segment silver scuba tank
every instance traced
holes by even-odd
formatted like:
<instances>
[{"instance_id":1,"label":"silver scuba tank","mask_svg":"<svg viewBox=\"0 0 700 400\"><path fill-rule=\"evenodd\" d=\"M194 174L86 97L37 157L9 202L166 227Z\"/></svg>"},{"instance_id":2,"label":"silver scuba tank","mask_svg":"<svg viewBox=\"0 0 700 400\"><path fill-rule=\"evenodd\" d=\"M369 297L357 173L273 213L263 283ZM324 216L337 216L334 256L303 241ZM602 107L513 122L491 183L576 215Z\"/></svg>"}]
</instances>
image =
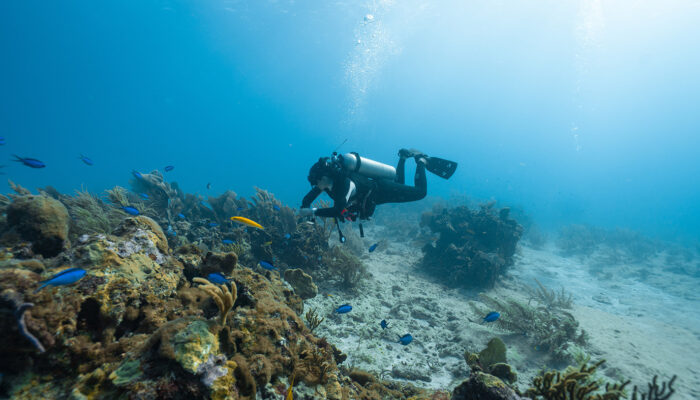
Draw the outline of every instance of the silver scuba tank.
<instances>
[{"instance_id":1,"label":"silver scuba tank","mask_svg":"<svg viewBox=\"0 0 700 400\"><path fill-rule=\"evenodd\" d=\"M360 156L355 152L348 153L334 156L342 167L347 171L351 172L355 172L359 174L370 178L395 180L396 172L395 167L385 164Z\"/></svg>"}]
</instances>

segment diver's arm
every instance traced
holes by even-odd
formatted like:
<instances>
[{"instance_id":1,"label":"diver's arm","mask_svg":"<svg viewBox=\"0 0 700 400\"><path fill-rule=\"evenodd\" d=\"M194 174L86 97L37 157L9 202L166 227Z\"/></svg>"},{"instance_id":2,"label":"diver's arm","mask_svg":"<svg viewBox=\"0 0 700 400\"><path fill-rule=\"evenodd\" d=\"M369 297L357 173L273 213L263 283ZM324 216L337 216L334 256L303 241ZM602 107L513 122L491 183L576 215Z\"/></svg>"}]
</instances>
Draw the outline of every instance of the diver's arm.
<instances>
[{"instance_id":1,"label":"diver's arm","mask_svg":"<svg viewBox=\"0 0 700 400\"><path fill-rule=\"evenodd\" d=\"M322 191L318 187L314 186L307 194L303 199L302 203L301 208L308 208L310 207L312 202L320 195Z\"/></svg>"},{"instance_id":2,"label":"diver's arm","mask_svg":"<svg viewBox=\"0 0 700 400\"><path fill-rule=\"evenodd\" d=\"M334 184L332 191L330 194L334 202L333 207L319 209L315 210L314 215L320 217L336 217L341 218L343 211L346 207L349 196L351 193L351 180L347 178L340 184Z\"/></svg>"}]
</instances>

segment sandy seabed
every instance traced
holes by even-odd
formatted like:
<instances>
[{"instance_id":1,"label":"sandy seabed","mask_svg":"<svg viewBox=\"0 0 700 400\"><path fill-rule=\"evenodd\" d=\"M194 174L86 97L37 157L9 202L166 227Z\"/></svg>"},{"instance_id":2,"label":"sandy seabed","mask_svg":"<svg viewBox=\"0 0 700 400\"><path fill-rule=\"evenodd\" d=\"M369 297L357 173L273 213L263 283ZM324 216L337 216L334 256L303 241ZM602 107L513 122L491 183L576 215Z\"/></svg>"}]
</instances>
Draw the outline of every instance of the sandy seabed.
<instances>
[{"instance_id":1,"label":"sandy seabed","mask_svg":"<svg viewBox=\"0 0 700 400\"><path fill-rule=\"evenodd\" d=\"M497 323L483 325L470 301L479 305L478 292L450 288L421 273L417 265L422 251L408 244L388 241L387 246L361 257L371 275L355 294L321 290L318 296L306 302L306 309L314 308L327 318L314 333L326 337L348 355L345 365L375 372L384 378L411 382L419 386L438 389L451 389L467 377L468 369L463 355L465 351L479 352L493 336L502 337L508 348L507 358L518 374L517 384L523 391L548 359L529 344L527 338L500 330ZM593 361L607 359L598 375L612 381L623 378L644 388L654 375L667 381L673 374L677 374L675 399L700 399L700 279L667 271L662 257L646 261L644 265L611 265L600 274L601 260L594 255L585 259L561 257L553 247L537 250L521 245L515 258L515 264L495 288L484 292L490 296L500 298L507 296L528 301L522 285L535 286L535 278L551 289L564 288L575 297L572 313L590 337L585 349ZM354 308L349 314L338 315L332 312L338 305L349 303ZM410 332L415 340L407 346L397 343L398 337ZM383 318L390 323L385 331L379 326ZM372 238L365 238L367 245L374 242ZM639 279L641 270L645 271L643 280Z\"/></svg>"}]
</instances>

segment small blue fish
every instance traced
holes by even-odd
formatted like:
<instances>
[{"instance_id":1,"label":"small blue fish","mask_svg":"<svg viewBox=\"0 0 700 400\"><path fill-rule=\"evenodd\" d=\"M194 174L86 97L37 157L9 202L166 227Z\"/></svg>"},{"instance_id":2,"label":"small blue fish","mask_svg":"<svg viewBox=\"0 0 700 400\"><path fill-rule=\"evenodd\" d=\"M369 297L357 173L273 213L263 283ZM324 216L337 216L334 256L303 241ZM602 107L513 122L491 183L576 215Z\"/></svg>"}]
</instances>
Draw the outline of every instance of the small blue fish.
<instances>
[{"instance_id":1,"label":"small blue fish","mask_svg":"<svg viewBox=\"0 0 700 400\"><path fill-rule=\"evenodd\" d=\"M94 164L94 162L89 158L81 154L79 157L85 164L89 166L93 166Z\"/></svg>"},{"instance_id":2,"label":"small blue fish","mask_svg":"<svg viewBox=\"0 0 700 400\"><path fill-rule=\"evenodd\" d=\"M380 325L382 329L386 329L388 326L388 322L386 320L382 320L380 323Z\"/></svg>"},{"instance_id":3,"label":"small blue fish","mask_svg":"<svg viewBox=\"0 0 700 400\"><path fill-rule=\"evenodd\" d=\"M139 172L135 170L132 170L132 174L135 178L139 179L143 179L143 175Z\"/></svg>"},{"instance_id":4,"label":"small blue fish","mask_svg":"<svg viewBox=\"0 0 700 400\"><path fill-rule=\"evenodd\" d=\"M280 211L280 207L279 206L275 204L274 206L273 204L273 209L277 211Z\"/></svg>"},{"instance_id":5,"label":"small blue fish","mask_svg":"<svg viewBox=\"0 0 700 400\"><path fill-rule=\"evenodd\" d=\"M276 270L277 268L270 263L266 261L260 261L259 263L261 267L267 270Z\"/></svg>"},{"instance_id":6,"label":"small blue fish","mask_svg":"<svg viewBox=\"0 0 700 400\"><path fill-rule=\"evenodd\" d=\"M241 211L245 208L239 206L237 209L237 211Z\"/></svg>"},{"instance_id":7,"label":"small blue fish","mask_svg":"<svg viewBox=\"0 0 700 400\"><path fill-rule=\"evenodd\" d=\"M207 203L205 201L201 201L200 204L206 208L213 211L212 207Z\"/></svg>"},{"instance_id":8,"label":"small blue fish","mask_svg":"<svg viewBox=\"0 0 700 400\"><path fill-rule=\"evenodd\" d=\"M144 193L140 193L139 195L145 200L149 200L149 198L148 194Z\"/></svg>"},{"instance_id":9,"label":"small blue fish","mask_svg":"<svg viewBox=\"0 0 700 400\"><path fill-rule=\"evenodd\" d=\"M218 225L218 223L214 222L212 222L207 225L210 227L217 227Z\"/></svg>"},{"instance_id":10,"label":"small blue fish","mask_svg":"<svg viewBox=\"0 0 700 400\"><path fill-rule=\"evenodd\" d=\"M31 168L44 168L46 165L41 161L36 159L28 158L23 158L16 155L14 155L17 159L12 161L20 162L27 166Z\"/></svg>"},{"instance_id":11,"label":"small blue fish","mask_svg":"<svg viewBox=\"0 0 700 400\"><path fill-rule=\"evenodd\" d=\"M413 341L413 338L411 334L406 334L406 335L399 337L399 339L397 343L400 343L405 346L409 344Z\"/></svg>"},{"instance_id":12,"label":"small blue fish","mask_svg":"<svg viewBox=\"0 0 700 400\"><path fill-rule=\"evenodd\" d=\"M182 219L185 219L185 215L182 213L178 213L178 214L177 216Z\"/></svg>"},{"instance_id":13,"label":"small blue fish","mask_svg":"<svg viewBox=\"0 0 700 400\"><path fill-rule=\"evenodd\" d=\"M374 244L369 247L369 251L370 253L376 250L376 249L378 245L378 243L376 243Z\"/></svg>"},{"instance_id":14,"label":"small blue fish","mask_svg":"<svg viewBox=\"0 0 700 400\"><path fill-rule=\"evenodd\" d=\"M173 170L174 168L175 167L171 165L167 165L169 166L164 167L164 171L167 172L169 172Z\"/></svg>"},{"instance_id":15,"label":"small blue fish","mask_svg":"<svg viewBox=\"0 0 700 400\"><path fill-rule=\"evenodd\" d=\"M138 216L140 213L136 208L129 206L123 206L125 207L121 207L123 211L127 212L129 214L134 216Z\"/></svg>"},{"instance_id":16,"label":"small blue fish","mask_svg":"<svg viewBox=\"0 0 700 400\"><path fill-rule=\"evenodd\" d=\"M177 236L177 232L173 230L171 225L168 225L168 227L166 231L166 234L172 236Z\"/></svg>"},{"instance_id":17,"label":"small blue fish","mask_svg":"<svg viewBox=\"0 0 700 400\"><path fill-rule=\"evenodd\" d=\"M224 284L228 284L229 280L225 278L222 274L218 273L211 273L207 275L207 280L208 280L213 283L221 285Z\"/></svg>"},{"instance_id":18,"label":"small blue fish","mask_svg":"<svg viewBox=\"0 0 700 400\"><path fill-rule=\"evenodd\" d=\"M6 144L5 139L4 137L0 137L0 145L4 145Z\"/></svg>"},{"instance_id":19,"label":"small blue fish","mask_svg":"<svg viewBox=\"0 0 700 400\"><path fill-rule=\"evenodd\" d=\"M488 322L493 322L499 319L500 315L500 313L493 311L495 312L489 312L483 319L483 321Z\"/></svg>"},{"instance_id":20,"label":"small blue fish","mask_svg":"<svg viewBox=\"0 0 700 400\"><path fill-rule=\"evenodd\" d=\"M236 243L232 240L228 239L223 239L222 242L224 244L230 245Z\"/></svg>"},{"instance_id":21,"label":"small blue fish","mask_svg":"<svg viewBox=\"0 0 700 400\"><path fill-rule=\"evenodd\" d=\"M285 240L286 239L290 239L291 238L291 234L287 233L284 235Z\"/></svg>"},{"instance_id":22,"label":"small blue fish","mask_svg":"<svg viewBox=\"0 0 700 400\"><path fill-rule=\"evenodd\" d=\"M58 273L49 279L41 282L44 284L34 291L35 294L45 287L50 285L55 286L68 285L76 282L85 276L86 272L85 270L78 268L69 268Z\"/></svg>"},{"instance_id":23,"label":"small blue fish","mask_svg":"<svg viewBox=\"0 0 700 400\"><path fill-rule=\"evenodd\" d=\"M348 304L345 304L340 306L333 312L340 314L344 314L349 312L352 310L352 306Z\"/></svg>"}]
</instances>

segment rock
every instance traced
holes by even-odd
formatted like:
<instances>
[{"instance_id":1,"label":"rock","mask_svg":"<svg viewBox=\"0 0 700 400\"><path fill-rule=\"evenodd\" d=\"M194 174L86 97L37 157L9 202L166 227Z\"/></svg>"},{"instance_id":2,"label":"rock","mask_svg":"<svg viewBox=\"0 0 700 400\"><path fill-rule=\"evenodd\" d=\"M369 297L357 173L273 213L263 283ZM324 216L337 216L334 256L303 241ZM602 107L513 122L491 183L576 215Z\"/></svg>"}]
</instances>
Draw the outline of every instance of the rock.
<instances>
[{"instance_id":1,"label":"rock","mask_svg":"<svg viewBox=\"0 0 700 400\"><path fill-rule=\"evenodd\" d=\"M201 319L189 317L175 320L167 323L151 336L148 346L157 346L157 353L160 357L177 362L185 370L193 374L197 374L200 365L209 360L210 355L217 355L219 348L219 342L216 333L211 332L214 322L206 321Z\"/></svg>"},{"instance_id":2,"label":"rock","mask_svg":"<svg viewBox=\"0 0 700 400\"><path fill-rule=\"evenodd\" d=\"M169 248L167 239L162 229L155 221L148 217L140 215L135 217L125 219L119 227L115 230L114 234L118 236L127 237L133 237L141 231L148 233L148 239L155 245L158 250L164 254L168 254Z\"/></svg>"},{"instance_id":3,"label":"rock","mask_svg":"<svg viewBox=\"0 0 700 400\"><path fill-rule=\"evenodd\" d=\"M214 272L226 274L230 274L237 265L238 258L235 252L220 253L208 252L205 257L201 272L203 276L205 276L210 273Z\"/></svg>"},{"instance_id":4,"label":"rock","mask_svg":"<svg viewBox=\"0 0 700 400\"><path fill-rule=\"evenodd\" d=\"M432 378L426 373L422 371L407 368L396 366L394 366L391 373L394 378L400 379L404 379L409 381L413 381L418 380L426 382L431 382Z\"/></svg>"},{"instance_id":5,"label":"rock","mask_svg":"<svg viewBox=\"0 0 700 400\"><path fill-rule=\"evenodd\" d=\"M479 372L474 372L469 379L463 382L454 389L451 400L469 400L473 399L486 400L522 400L519 396L500 379L491 375Z\"/></svg>"},{"instance_id":6,"label":"rock","mask_svg":"<svg viewBox=\"0 0 700 400\"><path fill-rule=\"evenodd\" d=\"M517 379L517 373L513 371L511 365L504 363L497 363L490 366L490 374L491 374L505 381L510 383L514 383Z\"/></svg>"},{"instance_id":7,"label":"rock","mask_svg":"<svg viewBox=\"0 0 700 400\"><path fill-rule=\"evenodd\" d=\"M32 242L34 251L45 257L54 257L69 246L68 237L70 217L67 210L63 204L57 200L44 196L29 195L16 198L7 209L7 220L8 226L16 231L22 239Z\"/></svg>"},{"instance_id":8,"label":"rock","mask_svg":"<svg viewBox=\"0 0 700 400\"><path fill-rule=\"evenodd\" d=\"M312 298L316 296L318 292L318 289L311 276L305 273L300 269L289 269L284 272L284 278L293 288L296 294L300 296L304 300Z\"/></svg>"}]
</instances>

